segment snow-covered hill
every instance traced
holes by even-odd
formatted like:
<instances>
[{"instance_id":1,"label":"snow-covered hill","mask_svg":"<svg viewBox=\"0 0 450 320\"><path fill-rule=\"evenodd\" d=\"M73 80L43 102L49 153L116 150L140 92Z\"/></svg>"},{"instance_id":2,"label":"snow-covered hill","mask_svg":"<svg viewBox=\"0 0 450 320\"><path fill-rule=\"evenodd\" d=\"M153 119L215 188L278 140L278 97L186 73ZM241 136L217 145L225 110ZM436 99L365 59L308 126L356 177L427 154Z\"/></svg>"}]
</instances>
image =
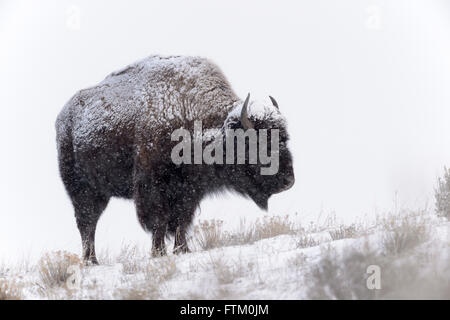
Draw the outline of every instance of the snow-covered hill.
<instances>
[{"instance_id":1,"label":"snow-covered hill","mask_svg":"<svg viewBox=\"0 0 450 320\"><path fill-rule=\"evenodd\" d=\"M409 214L402 216L384 218L370 226L352 225L302 228L282 219L267 220L249 231L234 234L223 232L217 223L210 222L196 228L195 237L190 241L193 252L186 255L151 258L147 250L127 245L115 258L104 254L99 257L101 266L80 266L78 256L67 252L50 253L34 266L25 265L16 267L0 266L0 298L47 299L379 299L402 298L427 298L450 299L450 221L427 214ZM381 289L371 287L377 275ZM373 271L379 267L379 274Z\"/></svg>"}]
</instances>

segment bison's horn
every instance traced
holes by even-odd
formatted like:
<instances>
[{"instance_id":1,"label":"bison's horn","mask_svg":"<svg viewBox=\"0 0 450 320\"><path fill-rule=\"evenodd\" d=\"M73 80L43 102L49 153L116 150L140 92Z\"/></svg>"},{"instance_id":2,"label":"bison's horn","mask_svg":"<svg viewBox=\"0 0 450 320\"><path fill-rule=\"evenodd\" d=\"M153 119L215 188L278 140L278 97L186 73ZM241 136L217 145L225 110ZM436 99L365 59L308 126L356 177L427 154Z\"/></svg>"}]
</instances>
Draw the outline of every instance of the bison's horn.
<instances>
[{"instance_id":1,"label":"bison's horn","mask_svg":"<svg viewBox=\"0 0 450 320\"><path fill-rule=\"evenodd\" d=\"M277 104L276 100L271 96L268 97L270 98L273 105L274 106L278 109L279 109L278 102Z\"/></svg>"},{"instance_id":2,"label":"bison's horn","mask_svg":"<svg viewBox=\"0 0 450 320\"><path fill-rule=\"evenodd\" d=\"M245 130L249 129L253 129L254 127L250 120L248 118L248 105L250 96L250 92L247 96L242 108L241 115L241 121L242 125Z\"/></svg>"}]
</instances>

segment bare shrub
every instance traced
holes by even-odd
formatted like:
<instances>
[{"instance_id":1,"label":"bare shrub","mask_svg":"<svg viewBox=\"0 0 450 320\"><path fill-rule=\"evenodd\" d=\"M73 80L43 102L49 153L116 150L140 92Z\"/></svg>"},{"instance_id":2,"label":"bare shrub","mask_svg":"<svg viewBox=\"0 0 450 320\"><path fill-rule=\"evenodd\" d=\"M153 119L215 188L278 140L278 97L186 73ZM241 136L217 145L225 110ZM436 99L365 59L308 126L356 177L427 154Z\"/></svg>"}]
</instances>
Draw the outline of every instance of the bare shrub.
<instances>
[{"instance_id":1,"label":"bare shrub","mask_svg":"<svg viewBox=\"0 0 450 320\"><path fill-rule=\"evenodd\" d=\"M247 226L244 220L241 220L239 228L231 232L227 232L223 230L223 221L219 220L201 221L199 225L195 227L195 238L200 247L204 250L208 250L225 246L251 244L260 240L286 234L294 234L296 231L295 225L290 221L288 216L281 217L279 216L266 216L261 219L257 219L255 223L251 226Z\"/></svg>"},{"instance_id":2,"label":"bare shrub","mask_svg":"<svg viewBox=\"0 0 450 320\"><path fill-rule=\"evenodd\" d=\"M232 268L223 261L219 260L214 262L214 268L213 266L214 273L217 279L220 284L229 284L233 282L238 276L238 272Z\"/></svg>"},{"instance_id":3,"label":"bare shrub","mask_svg":"<svg viewBox=\"0 0 450 320\"><path fill-rule=\"evenodd\" d=\"M433 299L450 299L450 282L448 275L450 264L449 260L441 259L439 255L430 255L425 258L421 258L419 253L415 252L407 257L395 255L374 250L367 244L362 248L345 247L341 254L330 248L325 250L319 262L307 276L308 284L307 297L311 299ZM366 269L371 265L377 265L380 269L381 288L372 290L367 288L367 281L369 274Z\"/></svg>"},{"instance_id":4,"label":"bare shrub","mask_svg":"<svg viewBox=\"0 0 450 320\"><path fill-rule=\"evenodd\" d=\"M255 238L259 240L262 239L274 237L279 235L290 234L294 234L296 230L295 229L294 224L290 221L287 215L283 217L279 216L274 216L270 217L266 216L261 220L256 220L255 227Z\"/></svg>"},{"instance_id":5,"label":"bare shrub","mask_svg":"<svg viewBox=\"0 0 450 320\"><path fill-rule=\"evenodd\" d=\"M321 211L319 215L316 220L317 221L311 221L306 225L302 228L302 231L309 233L317 233L326 231L331 228L334 228L337 224L338 226L338 219L335 213L333 212L326 214L322 212Z\"/></svg>"},{"instance_id":6,"label":"bare shrub","mask_svg":"<svg viewBox=\"0 0 450 320\"><path fill-rule=\"evenodd\" d=\"M441 299L450 300L450 281L448 274L450 271L450 264L447 260L447 265L441 270L436 270L434 265L438 263L437 259L433 259L425 263L423 261L418 263L417 259L409 258L402 261L388 260L384 269L384 280L382 280L382 286L379 297L381 299Z\"/></svg>"},{"instance_id":7,"label":"bare shrub","mask_svg":"<svg viewBox=\"0 0 450 320\"><path fill-rule=\"evenodd\" d=\"M102 250L101 251L97 253L97 257L100 264L103 265L113 265L115 261L114 260L114 256L113 256L108 248L102 248Z\"/></svg>"},{"instance_id":8,"label":"bare shrub","mask_svg":"<svg viewBox=\"0 0 450 320\"><path fill-rule=\"evenodd\" d=\"M0 262L0 278L5 277L7 272L10 270L7 268L5 263L4 262Z\"/></svg>"},{"instance_id":9,"label":"bare shrub","mask_svg":"<svg viewBox=\"0 0 450 320\"><path fill-rule=\"evenodd\" d=\"M145 270L145 275L147 280L152 281L159 284L169 280L175 275L178 271L175 258L171 256L167 256L154 259L150 260Z\"/></svg>"},{"instance_id":10,"label":"bare shrub","mask_svg":"<svg viewBox=\"0 0 450 320\"><path fill-rule=\"evenodd\" d=\"M117 299L126 300L155 300L161 298L161 294L158 286L153 283L149 282L142 282L130 288L120 288L115 290L114 295Z\"/></svg>"},{"instance_id":11,"label":"bare shrub","mask_svg":"<svg viewBox=\"0 0 450 320\"><path fill-rule=\"evenodd\" d=\"M289 259L288 259L287 263L288 267L291 267L295 269L299 269L305 266L305 265L307 261L307 256L303 253L298 253L293 257Z\"/></svg>"},{"instance_id":12,"label":"bare shrub","mask_svg":"<svg viewBox=\"0 0 450 320\"><path fill-rule=\"evenodd\" d=\"M429 239L429 229L427 226L426 221L417 217L405 215L407 216L392 217L384 222L384 231L382 237L382 246L385 252L396 255L400 254L413 248Z\"/></svg>"},{"instance_id":13,"label":"bare shrub","mask_svg":"<svg viewBox=\"0 0 450 320\"><path fill-rule=\"evenodd\" d=\"M139 277L138 281L132 281L133 285L126 288L119 288L115 290L114 295L117 299L128 300L150 300L159 299L163 296L164 283L174 277L178 271L175 258L171 256L166 256L158 258L151 259L150 258L146 264L140 264L139 270L143 272L143 277ZM124 253L123 257L127 257L129 252L134 252L134 249L127 250L125 247L122 253ZM134 274L138 272L136 268L132 265L131 270Z\"/></svg>"},{"instance_id":14,"label":"bare shrub","mask_svg":"<svg viewBox=\"0 0 450 320\"><path fill-rule=\"evenodd\" d=\"M311 235L305 234L301 234L298 239L297 242L297 248L305 248L312 247L320 245L320 241L314 239Z\"/></svg>"},{"instance_id":15,"label":"bare shrub","mask_svg":"<svg viewBox=\"0 0 450 320\"><path fill-rule=\"evenodd\" d=\"M227 243L227 245L234 246L234 245L238 245L251 244L255 242L256 236L255 226L248 226L246 223L245 219L241 219L240 222L238 229L228 233L226 233Z\"/></svg>"},{"instance_id":16,"label":"bare shrub","mask_svg":"<svg viewBox=\"0 0 450 320\"><path fill-rule=\"evenodd\" d=\"M435 189L435 200L436 212L439 216L446 217L448 220L450 217L450 169L444 168L444 176L439 178L438 177L437 186Z\"/></svg>"},{"instance_id":17,"label":"bare shrub","mask_svg":"<svg viewBox=\"0 0 450 320\"><path fill-rule=\"evenodd\" d=\"M139 248L135 245L126 244L122 246L120 252L117 258L117 262L122 263L122 269L123 273L128 274L134 274L145 271L145 266L141 262L140 256L140 252Z\"/></svg>"},{"instance_id":18,"label":"bare shrub","mask_svg":"<svg viewBox=\"0 0 450 320\"><path fill-rule=\"evenodd\" d=\"M184 300L204 300L206 299L204 295L200 294L199 292L189 291L183 295L182 298Z\"/></svg>"},{"instance_id":19,"label":"bare shrub","mask_svg":"<svg viewBox=\"0 0 450 320\"><path fill-rule=\"evenodd\" d=\"M232 290L228 287L220 286L215 290L214 294L211 298L215 300L229 300L233 298L234 297L235 299L235 297Z\"/></svg>"},{"instance_id":20,"label":"bare shrub","mask_svg":"<svg viewBox=\"0 0 450 320\"><path fill-rule=\"evenodd\" d=\"M9 281L5 279L0 279L0 300L22 300L22 288L14 281Z\"/></svg>"},{"instance_id":21,"label":"bare shrub","mask_svg":"<svg viewBox=\"0 0 450 320\"><path fill-rule=\"evenodd\" d=\"M358 250L350 249L341 256L332 248L328 248L324 252L322 257L318 264L307 277L309 285L307 292L309 299L336 299L340 300L357 299L374 299L376 291L367 289L366 282L367 276L366 269L368 265L376 264L376 257L372 251L363 252Z\"/></svg>"},{"instance_id":22,"label":"bare shrub","mask_svg":"<svg viewBox=\"0 0 450 320\"><path fill-rule=\"evenodd\" d=\"M333 240L337 240L349 238L355 238L359 236L360 235L357 226L354 224L348 225L350 226L341 225L337 228L328 231L332 239Z\"/></svg>"},{"instance_id":23,"label":"bare shrub","mask_svg":"<svg viewBox=\"0 0 450 320\"><path fill-rule=\"evenodd\" d=\"M239 268L234 268L228 264L221 258L216 258L211 261L213 267L213 271L217 279L220 284L228 284L233 282L240 274L240 270L237 269Z\"/></svg>"},{"instance_id":24,"label":"bare shrub","mask_svg":"<svg viewBox=\"0 0 450 320\"><path fill-rule=\"evenodd\" d=\"M70 266L76 265L80 267L82 266L81 260L77 255L64 251L56 251L58 252L49 253L45 254L40 260L38 264L38 269L42 286L45 288L52 288L65 286L68 279L72 274L68 272Z\"/></svg>"},{"instance_id":25,"label":"bare shrub","mask_svg":"<svg viewBox=\"0 0 450 320\"><path fill-rule=\"evenodd\" d=\"M223 230L223 222L219 220L202 221L195 229L196 239L201 248L205 250L226 246L251 244L257 241L282 235L287 235L300 234L298 245L299 248L305 248L319 245L321 242L312 237L310 233L323 232L330 228L331 225L336 222L336 215L330 215L326 216L325 220L319 224L313 223L306 229L296 225L290 220L289 216L266 216L261 219L257 219L253 225L247 225L242 219L238 229L233 231L229 232ZM364 233L363 226L355 224L349 225L341 225L337 228L335 227L327 231L333 240L348 238L356 238Z\"/></svg>"},{"instance_id":26,"label":"bare shrub","mask_svg":"<svg viewBox=\"0 0 450 320\"><path fill-rule=\"evenodd\" d=\"M238 259L225 259L222 255L218 254L216 255L209 255L209 263L200 265L204 271L208 271L212 270L219 284L224 285L228 284L233 283L236 279L241 278L248 274L248 272L252 271L255 265L252 262L244 263L240 256Z\"/></svg>"},{"instance_id":27,"label":"bare shrub","mask_svg":"<svg viewBox=\"0 0 450 320\"><path fill-rule=\"evenodd\" d=\"M294 234L296 230L294 223L290 221L289 216L265 216L261 219L257 219L254 224L250 226L246 225L245 220L241 220L238 230L229 233L225 233L225 238L228 245L240 245L251 244L260 240L287 234Z\"/></svg>"},{"instance_id":28,"label":"bare shrub","mask_svg":"<svg viewBox=\"0 0 450 320\"><path fill-rule=\"evenodd\" d=\"M226 235L223 231L222 227L224 222L220 220L214 220L206 221L200 221L199 225L194 228L195 238L199 246L204 250L209 250L215 248L224 246L228 243Z\"/></svg>"}]
</instances>

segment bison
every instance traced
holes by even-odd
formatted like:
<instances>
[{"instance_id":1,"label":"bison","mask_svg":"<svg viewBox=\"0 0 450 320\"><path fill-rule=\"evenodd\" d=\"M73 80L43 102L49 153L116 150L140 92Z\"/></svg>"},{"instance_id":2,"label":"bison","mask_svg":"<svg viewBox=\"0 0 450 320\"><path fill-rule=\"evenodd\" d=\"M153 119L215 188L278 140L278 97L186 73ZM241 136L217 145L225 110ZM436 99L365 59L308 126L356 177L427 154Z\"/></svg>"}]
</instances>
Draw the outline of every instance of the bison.
<instances>
[{"instance_id":1,"label":"bison","mask_svg":"<svg viewBox=\"0 0 450 320\"><path fill-rule=\"evenodd\" d=\"M154 55L139 61L109 75L97 85L77 92L66 104L58 115L56 123L58 156L60 175L74 208L77 226L81 235L84 261L98 265L95 252L95 234L97 222L112 196L134 200L139 222L145 230L152 233L152 252L153 256L166 254L165 236L175 236L174 253L189 253L186 235L200 201L208 194L229 190L250 198L262 209L267 209L269 197L291 187L294 183L294 177L291 154L287 146L288 136L285 119L280 113L277 102L271 97L271 104L239 99L219 68L208 59L197 57ZM174 163L171 158L172 150L177 142L172 139L173 130L183 128L193 133L194 121L201 121L203 130L215 133L210 137L202 140L202 147L226 137L229 129L256 130L265 129L269 137L274 128L279 132L279 168L275 175L260 175L261 163L228 163L198 164ZM224 143L223 158L227 151Z\"/></svg>"}]
</instances>

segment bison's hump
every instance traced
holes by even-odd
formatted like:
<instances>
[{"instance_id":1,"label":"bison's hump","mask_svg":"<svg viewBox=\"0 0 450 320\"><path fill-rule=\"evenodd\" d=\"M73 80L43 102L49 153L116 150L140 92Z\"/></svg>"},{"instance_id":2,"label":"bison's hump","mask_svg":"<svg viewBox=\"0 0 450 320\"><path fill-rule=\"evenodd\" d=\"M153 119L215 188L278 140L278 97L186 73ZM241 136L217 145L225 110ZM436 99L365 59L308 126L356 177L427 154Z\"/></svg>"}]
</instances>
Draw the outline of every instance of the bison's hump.
<instances>
[{"instance_id":1,"label":"bison's hump","mask_svg":"<svg viewBox=\"0 0 450 320\"><path fill-rule=\"evenodd\" d=\"M193 120L202 120L216 125L223 122L235 102L239 100L219 68L207 59L199 57L179 56L158 56L154 55L129 65L110 74L97 85L78 91L65 106L66 111L61 112L60 118L66 125L70 122L75 140L87 142L94 144L100 135L110 132L114 134L119 128L121 132L130 132L143 123L157 131L160 126L169 127L189 122Z\"/></svg>"}]
</instances>

